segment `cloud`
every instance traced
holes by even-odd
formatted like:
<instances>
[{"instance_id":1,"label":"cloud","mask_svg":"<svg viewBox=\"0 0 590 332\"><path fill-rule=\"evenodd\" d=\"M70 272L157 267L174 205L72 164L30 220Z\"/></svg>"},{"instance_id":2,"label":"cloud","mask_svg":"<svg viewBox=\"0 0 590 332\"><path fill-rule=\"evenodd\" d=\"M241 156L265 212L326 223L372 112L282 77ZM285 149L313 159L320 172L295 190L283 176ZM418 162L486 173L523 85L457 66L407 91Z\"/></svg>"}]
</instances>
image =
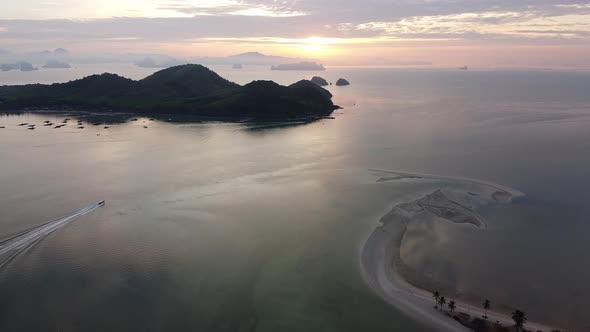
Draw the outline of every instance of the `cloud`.
<instances>
[{"instance_id":1,"label":"cloud","mask_svg":"<svg viewBox=\"0 0 590 332\"><path fill-rule=\"evenodd\" d=\"M192 16L200 16L204 15L219 16L223 15L246 16L273 17L288 17L303 16L308 15L304 12L290 10L276 5L269 5L261 3L249 3L235 0L205 1L175 0L173 1L164 1L157 4L157 9L165 12L171 11Z\"/></svg>"},{"instance_id":2,"label":"cloud","mask_svg":"<svg viewBox=\"0 0 590 332\"><path fill-rule=\"evenodd\" d=\"M41 2L40 1L39 6L54 7L62 6L63 4L64 3L56 2Z\"/></svg>"},{"instance_id":3,"label":"cloud","mask_svg":"<svg viewBox=\"0 0 590 332\"><path fill-rule=\"evenodd\" d=\"M309 42L311 37L324 38L325 44L333 47L426 46L433 44L450 46L515 44L528 45L587 45L590 41L590 4L579 0L398 0L162 0L147 1L127 0L105 0L88 4L75 0L62 0L54 3L36 6L10 2L0 15L10 15L11 19L0 19L0 44L6 48L14 47L34 49L77 46L82 50L82 45L112 47L112 51L125 46L140 49L151 42L151 49L163 46L182 45L187 52L204 53L207 49L206 44L241 45L270 45L298 47ZM46 19L55 14L63 15L61 19ZM188 47L193 43L199 44L192 49Z\"/></svg>"},{"instance_id":4,"label":"cloud","mask_svg":"<svg viewBox=\"0 0 590 332\"><path fill-rule=\"evenodd\" d=\"M141 40L141 38L137 37L107 37L109 38L104 38L101 40L108 41L119 41L123 42L128 41L134 41Z\"/></svg>"},{"instance_id":5,"label":"cloud","mask_svg":"<svg viewBox=\"0 0 590 332\"><path fill-rule=\"evenodd\" d=\"M392 22L369 22L358 24L344 24L337 26L342 31L371 31L383 36L428 38L434 36L462 37L467 39L476 38L481 38L485 36L507 38L529 38L550 36L564 38L586 38L590 33L590 14L554 16L546 19L542 13L530 11L522 12L492 12L470 13L430 16L418 16L406 18Z\"/></svg>"},{"instance_id":6,"label":"cloud","mask_svg":"<svg viewBox=\"0 0 590 332\"><path fill-rule=\"evenodd\" d=\"M580 3L578 4L571 4L563 5L565 4L557 5L555 6L559 8L580 9L589 9L590 11L590 4L584 4Z\"/></svg>"}]
</instances>

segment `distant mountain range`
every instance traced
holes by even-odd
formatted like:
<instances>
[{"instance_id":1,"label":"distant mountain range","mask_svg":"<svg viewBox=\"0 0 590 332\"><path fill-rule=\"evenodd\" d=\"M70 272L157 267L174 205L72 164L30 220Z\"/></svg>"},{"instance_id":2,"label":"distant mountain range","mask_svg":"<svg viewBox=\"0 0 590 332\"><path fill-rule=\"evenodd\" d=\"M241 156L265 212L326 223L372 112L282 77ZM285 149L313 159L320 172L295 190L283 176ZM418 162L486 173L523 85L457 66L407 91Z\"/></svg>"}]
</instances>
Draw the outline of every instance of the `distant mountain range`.
<instances>
[{"instance_id":1,"label":"distant mountain range","mask_svg":"<svg viewBox=\"0 0 590 332\"><path fill-rule=\"evenodd\" d=\"M267 55L257 52L248 52L227 57L220 59L225 59L230 60L237 63L247 64L268 65L282 64L283 63L297 61L301 61L301 59L285 57L269 55Z\"/></svg>"},{"instance_id":2,"label":"distant mountain range","mask_svg":"<svg viewBox=\"0 0 590 332\"><path fill-rule=\"evenodd\" d=\"M133 63L137 66L145 68L167 68L175 66L187 64L220 65L238 65L247 66L252 65L271 66L293 63L311 62L313 59L306 59L286 57L263 54L259 52L249 52L223 57L192 57L182 58L159 54L134 54L130 53L122 54L112 54L108 53L100 54L90 54L82 55L73 53L63 48L57 48L54 50L45 50L36 52L20 53L4 49L0 49L0 64L5 63L28 62L37 65L45 64L51 61L57 61L72 64L94 64L117 63Z\"/></svg>"},{"instance_id":3,"label":"distant mountain range","mask_svg":"<svg viewBox=\"0 0 590 332\"><path fill-rule=\"evenodd\" d=\"M42 67L44 68L49 69L64 69L71 68L71 64L70 66L68 63L52 59L53 60L48 60L46 64Z\"/></svg>"},{"instance_id":4,"label":"distant mountain range","mask_svg":"<svg viewBox=\"0 0 590 332\"><path fill-rule=\"evenodd\" d=\"M41 64L50 62L55 61L61 61L65 60L69 58L69 53L66 49L58 48L52 51L47 50L36 52L20 53L12 52L8 50L4 49L0 49L0 64L22 63Z\"/></svg>"},{"instance_id":5,"label":"distant mountain range","mask_svg":"<svg viewBox=\"0 0 590 332\"><path fill-rule=\"evenodd\" d=\"M248 52L226 57L197 57L185 59L178 59L167 56L153 55L146 56L134 62L137 66L147 68L166 68L178 65L193 63L197 63L207 65L240 65L244 66L251 65L263 65L270 66L302 61L302 59L268 55L257 52Z\"/></svg>"},{"instance_id":6,"label":"distant mountain range","mask_svg":"<svg viewBox=\"0 0 590 332\"><path fill-rule=\"evenodd\" d=\"M0 64L0 70L4 72L9 71L16 70L23 71L25 72L38 70L38 68L34 67L32 64L27 62L21 61L21 62L6 64Z\"/></svg>"}]
</instances>

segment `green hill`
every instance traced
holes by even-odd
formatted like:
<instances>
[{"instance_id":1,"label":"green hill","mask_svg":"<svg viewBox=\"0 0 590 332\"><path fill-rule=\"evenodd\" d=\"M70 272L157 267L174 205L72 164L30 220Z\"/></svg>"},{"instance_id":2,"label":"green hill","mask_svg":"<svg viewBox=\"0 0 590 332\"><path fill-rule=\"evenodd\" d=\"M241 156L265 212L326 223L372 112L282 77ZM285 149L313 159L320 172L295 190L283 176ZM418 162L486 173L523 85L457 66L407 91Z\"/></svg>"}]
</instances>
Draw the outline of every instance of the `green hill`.
<instances>
[{"instance_id":1,"label":"green hill","mask_svg":"<svg viewBox=\"0 0 590 332\"><path fill-rule=\"evenodd\" d=\"M203 96L214 92L218 90L232 88L238 88L238 85L223 78L216 73L203 66L197 65L182 65L162 70L147 77L139 82L140 94L154 93L158 95L173 95L181 97L188 97Z\"/></svg>"},{"instance_id":2,"label":"green hill","mask_svg":"<svg viewBox=\"0 0 590 332\"><path fill-rule=\"evenodd\" d=\"M335 108L328 91L303 81L288 88L269 81L255 81L244 86L230 82L207 68L199 65L183 65L163 70L141 80L135 81L112 74L93 75L82 79L60 84L44 85L5 86L0 88L0 110L9 111L46 108L106 112L116 111L121 112L140 113L185 114L224 118L288 119L321 117L331 114Z\"/></svg>"}]
</instances>

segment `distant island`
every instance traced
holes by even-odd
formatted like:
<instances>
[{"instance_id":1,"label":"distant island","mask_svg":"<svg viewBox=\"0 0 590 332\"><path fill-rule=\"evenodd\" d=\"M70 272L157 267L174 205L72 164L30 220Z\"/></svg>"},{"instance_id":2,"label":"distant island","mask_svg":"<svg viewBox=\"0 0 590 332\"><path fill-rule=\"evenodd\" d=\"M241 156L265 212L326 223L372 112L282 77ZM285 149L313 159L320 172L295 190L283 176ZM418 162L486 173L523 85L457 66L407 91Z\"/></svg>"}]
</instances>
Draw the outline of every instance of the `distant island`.
<instances>
[{"instance_id":1,"label":"distant island","mask_svg":"<svg viewBox=\"0 0 590 332\"><path fill-rule=\"evenodd\" d=\"M1 64L0 66L0 70L4 71L4 72L8 71L17 70L28 72L26 71L34 71L39 69L35 67L31 64L31 63L23 61L11 64Z\"/></svg>"},{"instance_id":2,"label":"distant island","mask_svg":"<svg viewBox=\"0 0 590 332\"><path fill-rule=\"evenodd\" d=\"M158 61L155 60L151 57L147 57L135 62L135 65L142 68L160 68L162 69L187 64L187 62L182 60L178 60L173 58L165 58Z\"/></svg>"},{"instance_id":3,"label":"distant island","mask_svg":"<svg viewBox=\"0 0 590 332\"><path fill-rule=\"evenodd\" d=\"M302 61L306 61L306 59L292 58L262 54L258 52L248 52L224 57L195 57L183 59L160 54L142 55L144 56L133 55L133 60L131 60L136 66L144 68L160 68L162 69L185 64L196 63L207 65L240 65L244 66L263 65L265 66L278 65L285 63L294 63ZM122 61L117 58L115 62Z\"/></svg>"},{"instance_id":4,"label":"distant island","mask_svg":"<svg viewBox=\"0 0 590 332\"><path fill-rule=\"evenodd\" d=\"M271 70L294 71L325 71L326 69L323 65L315 63L316 62L302 62L298 63L286 64L282 64L275 66L271 66Z\"/></svg>"},{"instance_id":5,"label":"distant island","mask_svg":"<svg viewBox=\"0 0 590 332\"><path fill-rule=\"evenodd\" d=\"M136 81L112 74L93 75L82 79L59 84L45 85L38 84L18 86L0 86L0 111L57 109L74 111L117 112L155 114L182 114L217 118L267 120L306 119L310 120L328 116L337 108L331 100L332 95L326 90L309 81L300 81L288 87L269 81L255 81L242 86L227 80L202 65L183 65L162 70L141 80Z\"/></svg>"},{"instance_id":6,"label":"distant island","mask_svg":"<svg viewBox=\"0 0 590 332\"><path fill-rule=\"evenodd\" d=\"M139 67L144 68L160 68L160 65L150 57L146 57L146 58L136 61L134 64Z\"/></svg>"},{"instance_id":7,"label":"distant island","mask_svg":"<svg viewBox=\"0 0 590 332\"><path fill-rule=\"evenodd\" d=\"M71 64L70 66L68 63L56 60L48 60L44 66L43 67L43 68L50 69L64 69L71 68Z\"/></svg>"},{"instance_id":8,"label":"distant island","mask_svg":"<svg viewBox=\"0 0 590 332\"><path fill-rule=\"evenodd\" d=\"M55 56L62 57L69 56L69 51L63 48L58 48L54 50L53 53Z\"/></svg>"},{"instance_id":9,"label":"distant island","mask_svg":"<svg viewBox=\"0 0 590 332\"><path fill-rule=\"evenodd\" d=\"M337 80L336 85L337 86L346 86L350 85L350 82L348 80L341 78Z\"/></svg>"},{"instance_id":10,"label":"distant island","mask_svg":"<svg viewBox=\"0 0 590 332\"><path fill-rule=\"evenodd\" d=\"M302 59L293 58L263 54L259 52L246 52L248 53L243 53L220 58L203 58L198 60L213 64L238 63L244 65L278 65L282 63L290 63L300 61L302 61Z\"/></svg>"},{"instance_id":11,"label":"distant island","mask_svg":"<svg viewBox=\"0 0 590 332\"><path fill-rule=\"evenodd\" d=\"M313 78L312 76L311 82L312 82L320 86L327 86L330 84L323 78L318 76L314 76Z\"/></svg>"}]
</instances>

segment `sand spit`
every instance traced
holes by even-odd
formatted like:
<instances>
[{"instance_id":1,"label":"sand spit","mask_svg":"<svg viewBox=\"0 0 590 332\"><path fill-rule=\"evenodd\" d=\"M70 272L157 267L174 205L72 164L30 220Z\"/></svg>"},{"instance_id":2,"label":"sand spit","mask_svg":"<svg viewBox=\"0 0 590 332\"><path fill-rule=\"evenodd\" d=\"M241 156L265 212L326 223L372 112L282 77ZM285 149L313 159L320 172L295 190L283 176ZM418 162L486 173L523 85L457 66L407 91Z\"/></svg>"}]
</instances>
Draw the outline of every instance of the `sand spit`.
<instances>
[{"instance_id":1,"label":"sand spit","mask_svg":"<svg viewBox=\"0 0 590 332\"><path fill-rule=\"evenodd\" d=\"M417 287L410 283L412 279L405 278L415 272L404 263L401 254L401 246L409 224L421 218L443 219L454 223L469 224L482 229L487 228L487 223L476 211L477 207L491 203L500 204L509 204L513 197L524 196L520 191L493 183L474 179L373 170L391 175L381 178L376 182L396 181L406 179L443 180L477 185L480 190L438 189L415 200L398 204L387 214L380 219L380 224L370 235L362 247L360 253L360 265L362 276L371 289L384 300L409 316L439 331L471 331L446 314L434 308L434 303L431 292ZM457 312L467 312L473 317L482 317L485 311L467 303L457 301ZM510 315L488 311L489 322L497 321L506 326L513 325ZM531 322L526 324L527 329L537 331L553 331L551 327Z\"/></svg>"},{"instance_id":2,"label":"sand spit","mask_svg":"<svg viewBox=\"0 0 590 332\"><path fill-rule=\"evenodd\" d=\"M370 171L378 172L391 175L378 179L377 182L383 182L407 179L441 180L474 184L488 187L496 190L495 195L492 195L493 200L500 203L511 203L512 198L525 196L525 194L515 189L490 182L482 180L462 177L444 176L428 174L409 173L405 172L386 170L370 169ZM470 193L472 196L474 193Z\"/></svg>"}]
</instances>

